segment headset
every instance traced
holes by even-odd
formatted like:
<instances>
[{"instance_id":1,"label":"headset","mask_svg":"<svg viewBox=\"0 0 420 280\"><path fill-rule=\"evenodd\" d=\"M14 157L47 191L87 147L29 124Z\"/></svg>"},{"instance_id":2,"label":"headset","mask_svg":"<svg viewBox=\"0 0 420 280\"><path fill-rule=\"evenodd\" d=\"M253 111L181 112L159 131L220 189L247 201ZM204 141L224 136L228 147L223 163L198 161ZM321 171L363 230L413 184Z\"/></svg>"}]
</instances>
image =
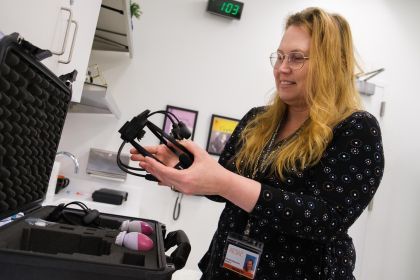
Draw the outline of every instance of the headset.
<instances>
[{"instance_id":1,"label":"headset","mask_svg":"<svg viewBox=\"0 0 420 280\"><path fill-rule=\"evenodd\" d=\"M146 133L145 128L146 127L179 158L179 162L173 167L180 170L188 168L193 162L194 158L193 154L177 141L191 137L191 133L184 123L180 121L172 112L160 110L150 113L150 110L146 110L134 117L133 117L131 121L127 121L118 131L121 135L123 142L120 147L117 154L117 163L120 169L129 174L141 177L151 181L158 181L158 179L152 175L147 173L145 174L130 171L130 170L141 171L145 171L144 169L131 167L123 163L120 158L121 151L126 143L131 143L141 155L150 157L163 164L163 163L144 148L136 141L140 141ZM172 128L170 134L167 133L148 120L151 116L158 113L163 114L168 117L172 124ZM172 145L168 145L169 141Z\"/></svg>"}]
</instances>

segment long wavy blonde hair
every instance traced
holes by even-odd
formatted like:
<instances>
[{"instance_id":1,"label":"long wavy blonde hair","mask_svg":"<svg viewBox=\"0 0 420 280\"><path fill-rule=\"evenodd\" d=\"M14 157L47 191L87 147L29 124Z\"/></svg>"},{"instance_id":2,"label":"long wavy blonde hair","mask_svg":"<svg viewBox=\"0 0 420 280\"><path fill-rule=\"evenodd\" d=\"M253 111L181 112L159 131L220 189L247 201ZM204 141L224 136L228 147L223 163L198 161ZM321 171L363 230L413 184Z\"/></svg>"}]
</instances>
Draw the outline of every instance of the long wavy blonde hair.
<instances>
[{"instance_id":1,"label":"long wavy blonde hair","mask_svg":"<svg viewBox=\"0 0 420 280\"><path fill-rule=\"evenodd\" d=\"M349 25L343 17L337 14L330 14L318 8L309 8L288 17L285 30L291 26L303 27L311 36L306 87L306 101L309 106L309 119L302 128L298 136L287 142L269 156L267 160L267 165L272 173L277 173L283 180L286 172L295 171L301 171L306 167L316 164L321 158L333 135L332 130L334 126L354 112L361 109L360 97L355 87L355 60L351 33ZM256 170L258 163L258 159L264 147L272 136L278 125L286 116L287 106L279 97L277 91L266 109L255 118L248 123L241 134L243 145L235 159L239 172L245 175L246 170Z\"/></svg>"}]
</instances>

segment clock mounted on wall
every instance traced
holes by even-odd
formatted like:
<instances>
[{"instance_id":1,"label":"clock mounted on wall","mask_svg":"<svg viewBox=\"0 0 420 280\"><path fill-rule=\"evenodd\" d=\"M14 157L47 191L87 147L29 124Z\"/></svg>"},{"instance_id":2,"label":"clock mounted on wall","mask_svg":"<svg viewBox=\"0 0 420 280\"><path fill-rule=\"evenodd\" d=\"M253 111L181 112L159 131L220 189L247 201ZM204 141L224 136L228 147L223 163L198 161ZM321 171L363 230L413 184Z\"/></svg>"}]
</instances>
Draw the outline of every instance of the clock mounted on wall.
<instances>
[{"instance_id":1,"label":"clock mounted on wall","mask_svg":"<svg viewBox=\"0 0 420 280\"><path fill-rule=\"evenodd\" d=\"M240 20L242 12L244 4L244 3L236 1L230 0L209 0L208 2L207 11L214 14L219 15L230 18L236 19Z\"/></svg>"}]
</instances>

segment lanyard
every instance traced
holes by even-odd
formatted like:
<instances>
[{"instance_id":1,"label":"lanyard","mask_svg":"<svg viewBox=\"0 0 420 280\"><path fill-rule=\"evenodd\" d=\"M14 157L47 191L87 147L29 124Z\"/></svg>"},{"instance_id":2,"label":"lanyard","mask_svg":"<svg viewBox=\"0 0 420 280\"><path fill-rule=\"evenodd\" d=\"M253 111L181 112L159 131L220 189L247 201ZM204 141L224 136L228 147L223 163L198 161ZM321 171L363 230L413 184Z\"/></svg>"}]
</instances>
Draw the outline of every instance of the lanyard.
<instances>
[{"instance_id":1,"label":"lanyard","mask_svg":"<svg viewBox=\"0 0 420 280\"><path fill-rule=\"evenodd\" d=\"M258 172L262 173L264 171L263 167L266 163L267 158L268 156L271 152L273 148L274 143L278 134L279 130L281 126L281 121L277 126L269 141L268 142L262 150L257 159L257 163L255 167L254 168L251 178L252 179L254 180L257 176L256 176ZM243 234L248 237L250 233L251 225L250 219L248 219L247 222L245 229Z\"/></svg>"},{"instance_id":2,"label":"lanyard","mask_svg":"<svg viewBox=\"0 0 420 280\"><path fill-rule=\"evenodd\" d=\"M274 147L274 144L281 126L283 122L281 122L277 125L276 129L268 142L262 150L257 159L257 163L254 168L251 178L252 179L254 180L257 176L258 172L261 174L265 171L264 166L268 165L267 164L267 158L272 151ZM307 122L308 118L293 134L283 139L279 142L277 146L282 146L283 144L292 140L299 135L301 131ZM249 236L251 226L250 219L248 219L247 224L245 228L244 233L245 236Z\"/></svg>"},{"instance_id":3,"label":"lanyard","mask_svg":"<svg viewBox=\"0 0 420 280\"><path fill-rule=\"evenodd\" d=\"M275 131L272 135L271 138L268 143L262 150L257 159L257 163L254 169L252 174L251 179L255 179L258 172L258 171L263 172L263 166L265 166L268 155L271 153L273 146L278 134L281 124L282 123L279 123Z\"/></svg>"}]
</instances>

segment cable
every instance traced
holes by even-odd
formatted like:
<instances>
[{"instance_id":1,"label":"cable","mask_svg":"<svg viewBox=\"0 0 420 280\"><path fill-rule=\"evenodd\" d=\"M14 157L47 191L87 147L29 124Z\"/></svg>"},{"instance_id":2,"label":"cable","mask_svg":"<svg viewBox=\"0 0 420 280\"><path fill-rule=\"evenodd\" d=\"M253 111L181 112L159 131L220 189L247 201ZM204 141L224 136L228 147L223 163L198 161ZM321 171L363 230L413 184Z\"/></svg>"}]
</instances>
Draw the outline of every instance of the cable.
<instances>
[{"instance_id":1,"label":"cable","mask_svg":"<svg viewBox=\"0 0 420 280\"><path fill-rule=\"evenodd\" d=\"M78 201L73 201L71 202L70 202L64 205L63 210L69 206L70 205L77 205L83 209L81 210L87 211L91 210L87 207L87 205L82 202Z\"/></svg>"},{"instance_id":2,"label":"cable","mask_svg":"<svg viewBox=\"0 0 420 280\"><path fill-rule=\"evenodd\" d=\"M180 215L181 207L181 202L183 197L183 193L178 192L178 195L175 202L173 212L173 220L177 221Z\"/></svg>"},{"instance_id":3,"label":"cable","mask_svg":"<svg viewBox=\"0 0 420 280\"><path fill-rule=\"evenodd\" d=\"M160 113L166 116L170 119L173 124L175 123L174 119L173 119L174 117L177 122L180 122L176 115L169 111L160 110L156 111L148 115L148 117L149 117L155 114Z\"/></svg>"},{"instance_id":4,"label":"cable","mask_svg":"<svg viewBox=\"0 0 420 280\"><path fill-rule=\"evenodd\" d=\"M55 207L53 211L48 215L47 220L54 222L59 221L61 217L64 220L69 224L74 225L80 225L93 226L100 229L100 221L99 217L100 213L99 211L94 209L90 209L87 205L79 201L73 201L66 204L62 203ZM66 209L70 210L69 207L71 205L77 205L83 212L82 216L76 212L66 211ZM77 210L78 209L72 209Z\"/></svg>"},{"instance_id":5,"label":"cable","mask_svg":"<svg viewBox=\"0 0 420 280\"><path fill-rule=\"evenodd\" d=\"M179 163L173 168L182 169L188 168L192 163L194 158L191 152L190 152L178 142L178 140L187 139L191 136L191 133L184 123L180 122L176 116L172 112L160 110L150 113L150 110L146 110L133 118L122 126L119 131L123 142L120 146L117 155L117 164L120 169L129 174L136 176L143 177L148 180L157 181L159 179L148 173L144 174L132 171L145 171L144 169L132 167L126 164L121 161L121 152L126 143L130 143L141 155L150 157L163 164L165 164L135 141L140 141L145 134L145 126L165 145L179 158ZM147 119L157 113L163 114L169 118L172 123L172 129L170 135Z\"/></svg>"},{"instance_id":6,"label":"cable","mask_svg":"<svg viewBox=\"0 0 420 280\"><path fill-rule=\"evenodd\" d=\"M160 110L152 113L147 116L148 117L149 117L157 113L160 113L164 115L169 118L172 123L171 135L176 139L178 140L187 139L191 136L191 133L184 123L178 119L178 118L173 112ZM176 119L176 123L172 118L172 117ZM163 142L162 139L161 142Z\"/></svg>"},{"instance_id":7,"label":"cable","mask_svg":"<svg viewBox=\"0 0 420 280\"><path fill-rule=\"evenodd\" d=\"M122 170L129 174L142 177L145 177L145 175L137 173L132 172L128 169L139 171L145 171L145 170L141 168L137 168L133 167L127 165L122 162L120 157L122 150L124 146L127 142L125 141L121 144L117 154L117 164L121 170Z\"/></svg>"}]
</instances>

